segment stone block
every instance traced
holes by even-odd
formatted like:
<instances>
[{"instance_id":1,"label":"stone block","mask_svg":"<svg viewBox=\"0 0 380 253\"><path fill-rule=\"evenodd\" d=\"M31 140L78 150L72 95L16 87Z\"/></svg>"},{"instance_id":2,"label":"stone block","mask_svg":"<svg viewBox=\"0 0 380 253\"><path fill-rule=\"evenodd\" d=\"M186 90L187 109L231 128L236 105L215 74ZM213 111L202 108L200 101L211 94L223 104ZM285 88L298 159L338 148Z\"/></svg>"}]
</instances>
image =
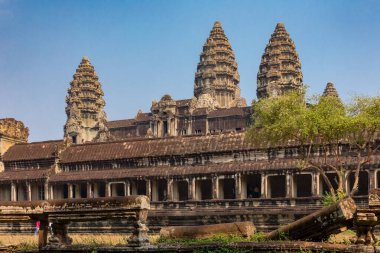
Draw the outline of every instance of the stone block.
<instances>
[{"instance_id":1,"label":"stone block","mask_svg":"<svg viewBox=\"0 0 380 253\"><path fill-rule=\"evenodd\" d=\"M250 237L255 233L256 229L252 222L234 222L232 223L226 223L209 225L193 226L177 226L163 227L160 231L160 236L165 238L172 239L198 239L209 238L216 235L234 235L246 237Z\"/></svg>"}]
</instances>

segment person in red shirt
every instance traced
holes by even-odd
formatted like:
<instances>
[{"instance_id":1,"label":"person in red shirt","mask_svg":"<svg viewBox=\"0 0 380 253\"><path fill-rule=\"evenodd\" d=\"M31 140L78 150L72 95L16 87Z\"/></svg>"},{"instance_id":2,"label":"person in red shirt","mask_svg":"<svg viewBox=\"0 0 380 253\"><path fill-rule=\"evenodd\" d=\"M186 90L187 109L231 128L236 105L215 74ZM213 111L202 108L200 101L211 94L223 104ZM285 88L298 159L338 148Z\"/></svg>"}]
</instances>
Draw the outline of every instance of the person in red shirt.
<instances>
[{"instance_id":1,"label":"person in red shirt","mask_svg":"<svg viewBox=\"0 0 380 253\"><path fill-rule=\"evenodd\" d=\"M38 235L40 228L40 221L38 221L40 220L36 221L35 229L35 233L34 233L36 237Z\"/></svg>"}]
</instances>

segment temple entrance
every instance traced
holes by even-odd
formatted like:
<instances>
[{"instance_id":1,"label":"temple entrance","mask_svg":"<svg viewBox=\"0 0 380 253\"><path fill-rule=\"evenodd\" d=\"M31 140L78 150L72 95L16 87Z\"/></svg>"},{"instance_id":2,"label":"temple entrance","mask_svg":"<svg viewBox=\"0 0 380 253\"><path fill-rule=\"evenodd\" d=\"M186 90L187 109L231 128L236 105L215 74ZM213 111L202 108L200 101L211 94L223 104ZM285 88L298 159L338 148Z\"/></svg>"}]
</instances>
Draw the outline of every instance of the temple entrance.
<instances>
[{"instance_id":1,"label":"temple entrance","mask_svg":"<svg viewBox=\"0 0 380 253\"><path fill-rule=\"evenodd\" d=\"M268 176L268 197L273 198L282 198L286 197L286 179L285 175L278 175L274 176Z\"/></svg>"},{"instance_id":2,"label":"temple entrance","mask_svg":"<svg viewBox=\"0 0 380 253\"><path fill-rule=\"evenodd\" d=\"M235 193L235 179L233 178L227 178L225 179L220 179L219 182L219 199L234 199L236 198Z\"/></svg>"},{"instance_id":3,"label":"temple entrance","mask_svg":"<svg viewBox=\"0 0 380 253\"><path fill-rule=\"evenodd\" d=\"M126 196L125 189L125 183L123 182L119 182L121 183L111 183L110 187L111 189L111 194L110 192L111 197L124 196Z\"/></svg>"},{"instance_id":4,"label":"temple entrance","mask_svg":"<svg viewBox=\"0 0 380 253\"><path fill-rule=\"evenodd\" d=\"M77 196L77 187L74 183L72 186L72 198L74 198L74 200Z\"/></svg>"},{"instance_id":5,"label":"temple entrance","mask_svg":"<svg viewBox=\"0 0 380 253\"><path fill-rule=\"evenodd\" d=\"M106 195L106 184L104 182L100 182L94 185L94 196L97 197L105 197Z\"/></svg>"},{"instance_id":6,"label":"temple entrance","mask_svg":"<svg viewBox=\"0 0 380 253\"><path fill-rule=\"evenodd\" d=\"M249 198L260 198L261 196L261 175L257 174L253 174L251 175L247 175L246 178L246 185L245 190L246 188L246 197Z\"/></svg>"},{"instance_id":7,"label":"temple entrance","mask_svg":"<svg viewBox=\"0 0 380 253\"><path fill-rule=\"evenodd\" d=\"M87 184L85 183L81 183L80 186L80 198L87 198Z\"/></svg>"},{"instance_id":8,"label":"temple entrance","mask_svg":"<svg viewBox=\"0 0 380 253\"><path fill-rule=\"evenodd\" d=\"M69 188L67 184L64 184L63 187L62 191L64 192L62 192L63 196L64 199L68 199L69 197Z\"/></svg>"},{"instance_id":9,"label":"temple entrance","mask_svg":"<svg viewBox=\"0 0 380 253\"><path fill-rule=\"evenodd\" d=\"M26 185L22 184L16 186L16 191L17 201L23 201L27 200L27 190Z\"/></svg>"},{"instance_id":10,"label":"temple entrance","mask_svg":"<svg viewBox=\"0 0 380 253\"><path fill-rule=\"evenodd\" d=\"M312 196L312 175L310 174L297 174L299 175L294 175L294 181L293 188L295 197L308 197Z\"/></svg>"},{"instance_id":11,"label":"temple entrance","mask_svg":"<svg viewBox=\"0 0 380 253\"><path fill-rule=\"evenodd\" d=\"M212 199L212 180L210 179L206 179L202 180L197 180L196 183L196 188L195 199L198 200L207 200Z\"/></svg>"},{"instance_id":12,"label":"temple entrance","mask_svg":"<svg viewBox=\"0 0 380 253\"><path fill-rule=\"evenodd\" d=\"M152 200L155 201L166 201L167 199L167 180L163 179L159 179L157 180L153 180L152 183Z\"/></svg>"},{"instance_id":13,"label":"temple entrance","mask_svg":"<svg viewBox=\"0 0 380 253\"><path fill-rule=\"evenodd\" d=\"M133 195L146 195L146 181L144 180L135 180L137 181L132 181L131 186L132 187L131 191ZM148 197L150 197L149 195Z\"/></svg>"},{"instance_id":14,"label":"temple entrance","mask_svg":"<svg viewBox=\"0 0 380 253\"><path fill-rule=\"evenodd\" d=\"M369 184L368 177L368 172L366 171L361 171L359 172L359 176L358 191L354 194L357 196L368 195ZM350 192L351 191L354 184L355 178L355 172L350 172L348 178L348 192Z\"/></svg>"},{"instance_id":15,"label":"temple entrance","mask_svg":"<svg viewBox=\"0 0 380 253\"><path fill-rule=\"evenodd\" d=\"M188 182L186 181L174 181L173 184L173 200L176 201L183 201L188 200Z\"/></svg>"},{"instance_id":16,"label":"temple entrance","mask_svg":"<svg viewBox=\"0 0 380 253\"><path fill-rule=\"evenodd\" d=\"M10 201L11 199L11 185L9 184L3 184L1 185L0 186L0 201Z\"/></svg>"}]
</instances>

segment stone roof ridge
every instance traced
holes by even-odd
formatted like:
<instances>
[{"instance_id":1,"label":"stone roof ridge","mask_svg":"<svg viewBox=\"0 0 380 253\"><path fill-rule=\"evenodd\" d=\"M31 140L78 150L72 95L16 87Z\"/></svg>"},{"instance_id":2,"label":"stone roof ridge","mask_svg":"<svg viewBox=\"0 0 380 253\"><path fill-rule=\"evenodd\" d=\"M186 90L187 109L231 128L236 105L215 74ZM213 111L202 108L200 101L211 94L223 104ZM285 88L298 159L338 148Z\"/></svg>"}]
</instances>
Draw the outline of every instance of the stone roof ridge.
<instances>
[{"instance_id":1,"label":"stone roof ridge","mask_svg":"<svg viewBox=\"0 0 380 253\"><path fill-rule=\"evenodd\" d=\"M76 144L70 145L74 147L77 146L83 146L100 145L105 144L120 143L124 143L146 141L164 140L175 139L184 139L189 138L200 137L215 136L224 135L228 136L233 134L240 135L244 134L244 132L237 132L233 130L225 130L227 131L213 133L209 133L206 135L193 134L177 136L173 136L153 137L152 138L138 137L130 138L122 140L117 140L102 142L88 142L80 144Z\"/></svg>"},{"instance_id":2,"label":"stone roof ridge","mask_svg":"<svg viewBox=\"0 0 380 253\"><path fill-rule=\"evenodd\" d=\"M58 144L59 142L63 143L63 139L58 139L60 140L52 140L38 141L26 143L18 143L14 145L27 145L36 144L51 143L57 142Z\"/></svg>"}]
</instances>

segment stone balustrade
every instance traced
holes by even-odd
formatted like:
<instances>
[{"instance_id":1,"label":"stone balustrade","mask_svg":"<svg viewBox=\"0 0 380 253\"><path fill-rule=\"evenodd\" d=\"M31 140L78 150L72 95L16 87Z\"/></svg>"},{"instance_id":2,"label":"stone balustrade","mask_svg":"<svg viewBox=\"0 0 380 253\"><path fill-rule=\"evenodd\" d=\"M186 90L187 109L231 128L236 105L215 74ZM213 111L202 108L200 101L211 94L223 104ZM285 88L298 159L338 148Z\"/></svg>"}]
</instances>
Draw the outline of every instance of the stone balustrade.
<instances>
[{"instance_id":1,"label":"stone balustrade","mask_svg":"<svg viewBox=\"0 0 380 253\"><path fill-rule=\"evenodd\" d=\"M133 223L134 229L131 236L128 241L128 246L135 247L149 244L149 240L147 234L148 229L146 225L148 211L150 208L150 201L148 197L139 195L134 196L84 199L72 199L60 200L38 201L9 202L0 202L0 222L35 220L40 220L39 240L38 244L40 248L60 248L70 245L72 241L68 234L68 227L71 222L78 222L120 219L125 219ZM48 224L52 222L52 235L48 238Z\"/></svg>"}]
</instances>

